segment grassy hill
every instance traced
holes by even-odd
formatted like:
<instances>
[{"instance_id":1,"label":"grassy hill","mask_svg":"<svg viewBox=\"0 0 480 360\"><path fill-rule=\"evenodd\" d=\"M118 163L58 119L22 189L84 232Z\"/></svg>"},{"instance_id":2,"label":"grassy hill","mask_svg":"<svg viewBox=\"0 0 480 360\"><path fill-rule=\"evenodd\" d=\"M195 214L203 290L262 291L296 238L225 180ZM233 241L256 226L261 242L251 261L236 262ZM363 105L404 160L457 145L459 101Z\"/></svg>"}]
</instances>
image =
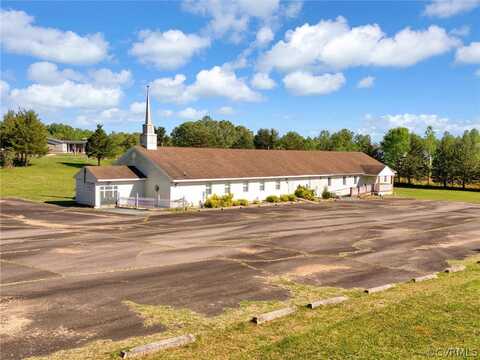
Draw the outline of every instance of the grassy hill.
<instances>
[{"instance_id":1,"label":"grassy hill","mask_svg":"<svg viewBox=\"0 0 480 360\"><path fill-rule=\"evenodd\" d=\"M75 185L74 175L85 165L96 165L96 159L89 159L85 156L77 155L52 155L33 159L31 165L27 167L21 167L0 169L0 197L17 197L37 201L61 204L66 205L74 203ZM101 164L109 164L112 160L106 160Z\"/></svg>"}]
</instances>

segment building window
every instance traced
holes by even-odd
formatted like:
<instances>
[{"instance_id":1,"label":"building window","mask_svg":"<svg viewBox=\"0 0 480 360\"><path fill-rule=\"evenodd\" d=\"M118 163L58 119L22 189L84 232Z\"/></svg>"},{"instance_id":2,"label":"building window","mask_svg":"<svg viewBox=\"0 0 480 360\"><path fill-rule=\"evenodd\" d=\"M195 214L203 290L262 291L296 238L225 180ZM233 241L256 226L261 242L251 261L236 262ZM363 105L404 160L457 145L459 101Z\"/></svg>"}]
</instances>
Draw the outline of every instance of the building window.
<instances>
[{"instance_id":1,"label":"building window","mask_svg":"<svg viewBox=\"0 0 480 360\"><path fill-rule=\"evenodd\" d=\"M265 181L261 181L260 184L260 191L265 191Z\"/></svg>"},{"instance_id":2,"label":"building window","mask_svg":"<svg viewBox=\"0 0 480 360\"><path fill-rule=\"evenodd\" d=\"M388 183L387 176L384 176L384 183Z\"/></svg>"},{"instance_id":3,"label":"building window","mask_svg":"<svg viewBox=\"0 0 480 360\"><path fill-rule=\"evenodd\" d=\"M105 186L100 186L100 198L101 204L113 204L117 201L118 195L118 189L117 185L107 185Z\"/></svg>"},{"instance_id":4,"label":"building window","mask_svg":"<svg viewBox=\"0 0 480 360\"><path fill-rule=\"evenodd\" d=\"M329 176L328 181L328 186L331 186L332 184L332 180Z\"/></svg>"},{"instance_id":5,"label":"building window","mask_svg":"<svg viewBox=\"0 0 480 360\"><path fill-rule=\"evenodd\" d=\"M345 176L343 176L343 185L346 185L347 181L347 177Z\"/></svg>"},{"instance_id":6,"label":"building window","mask_svg":"<svg viewBox=\"0 0 480 360\"><path fill-rule=\"evenodd\" d=\"M281 182L278 180L277 179L275 186L276 190L280 190Z\"/></svg>"},{"instance_id":7,"label":"building window","mask_svg":"<svg viewBox=\"0 0 480 360\"><path fill-rule=\"evenodd\" d=\"M229 194L231 193L230 184L231 183L226 183L225 186L225 194Z\"/></svg>"},{"instance_id":8,"label":"building window","mask_svg":"<svg viewBox=\"0 0 480 360\"><path fill-rule=\"evenodd\" d=\"M207 183L206 186L206 190L205 192L207 196L211 195L212 193L212 185L211 183Z\"/></svg>"},{"instance_id":9,"label":"building window","mask_svg":"<svg viewBox=\"0 0 480 360\"><path fill-rule=\"evenodd\" d=\"M248 192L249 190L249 182L244 182L243 185L243 192Z\"/></svg>"}]
</instances>

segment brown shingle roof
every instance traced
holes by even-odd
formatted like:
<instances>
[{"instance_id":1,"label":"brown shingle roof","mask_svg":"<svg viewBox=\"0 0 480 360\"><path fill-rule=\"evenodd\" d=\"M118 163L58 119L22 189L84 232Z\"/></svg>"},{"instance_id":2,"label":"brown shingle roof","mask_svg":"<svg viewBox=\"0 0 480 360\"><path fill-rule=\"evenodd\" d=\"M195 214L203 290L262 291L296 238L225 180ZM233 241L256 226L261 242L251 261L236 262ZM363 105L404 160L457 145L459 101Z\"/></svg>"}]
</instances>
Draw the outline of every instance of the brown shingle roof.
<instances>
[{"instance_id":1,"label":"brown shingle roof","mask_svg":"<svg viewBox=\"0 0 480 360\"><path fill-rule=\"evenodd\" d=\"M148 150L138 145L136 149L149 158L162 169L174 180L213 179L236 178L247 178L287 176L362 174L377 174L386 166L362 152L300 151L290 150L259 150L237 149L199 148L175 147L161 147L156 150Z\"/></svg>"},{"instance_id":2,"label":"brown shingle roof","mask_svg":"<svg viewBox=\"0 0 480 360\"><path fill-rule=\"evenodd\" d=\"M97 180L106 180L113 179L111 180L120 179L138 179L145 178L145 175L141 173L138 169L133 166L120 166L111 165L107 166L85 166Z\"/></svg>"}]
</instances>

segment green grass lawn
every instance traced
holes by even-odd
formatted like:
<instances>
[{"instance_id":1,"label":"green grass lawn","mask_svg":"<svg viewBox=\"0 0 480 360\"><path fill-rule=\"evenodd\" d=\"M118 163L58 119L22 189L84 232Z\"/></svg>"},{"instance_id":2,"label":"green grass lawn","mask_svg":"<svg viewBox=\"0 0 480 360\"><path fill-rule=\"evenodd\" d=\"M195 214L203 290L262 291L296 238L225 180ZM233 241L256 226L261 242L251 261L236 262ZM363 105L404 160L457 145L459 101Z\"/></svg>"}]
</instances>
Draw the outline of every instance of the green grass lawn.
<instances>
[{"instance_id":1,"label":"green grass lawn","mask_svg":"<svg viewBox=\"0 0 480 360\"><path fill-rule=\"evenodd\" d=\"M396 187L394 190L394 195L402 197L409 197L421 200L438 200L457 201L477 203L480 203L480 192L467 191L455 190L433 189L407 188L402 188Z\"/></svg>"},{"instance_id":2,"label":"green grass lawn","mask_svg":"<svg viewBox=\"0 0 480 360\"><path fill-rule=\"evenodd\" d=\"M33 159L30 166L0 169L0 197L15 197L44 202L49 202L67 205L72 202L75 194L75 184L74 175L85 165L96 165L96 159L89 159L85 156L61 155L52 155ZM109 159L101 163L106 164L111 162Z\"/></svg>"}]
</instances>

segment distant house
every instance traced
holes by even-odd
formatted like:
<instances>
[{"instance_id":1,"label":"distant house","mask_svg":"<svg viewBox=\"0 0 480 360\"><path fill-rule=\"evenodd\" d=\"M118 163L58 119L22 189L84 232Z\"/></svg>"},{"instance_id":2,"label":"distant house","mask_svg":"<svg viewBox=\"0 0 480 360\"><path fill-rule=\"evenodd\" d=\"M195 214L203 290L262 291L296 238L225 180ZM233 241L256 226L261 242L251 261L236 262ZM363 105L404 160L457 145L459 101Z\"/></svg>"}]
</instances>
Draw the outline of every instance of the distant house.
<instances>
[{"instance_id":1,"label":"distant house","mask_svg":"<svg viewBox=\"0 0 480 360\"><path fill-rule=\"evenodd\" d=\"M96 207L113 205L120 199L152 201L161 206L172 207L187 203L194 206L200 206L211 195L232 194L235 199L264 200L268 195L292 194L300 184L314 190L319 197L325 188L339 196L351 196L363 193L390 194L393 190L394 170L362 152L306 151L169 147L157 147L157 141L150 115L150 104L147 91L145 123L140 145L130 149L112 166L88 166L79 171L76 176L76 202Z\"/></svg>"},{"instance_id":2,"label":"distant house","mask_svg":"<svg viewBox=\"0 0 480 360\"><path fill-rule=\"evenodd\" d=\"M63 140L52 138L47 138L47 142L49 150L49 153L72 153L76 154L78 153L82 154L85 153L87 140Z\"/></svg>"}]
</instances>

